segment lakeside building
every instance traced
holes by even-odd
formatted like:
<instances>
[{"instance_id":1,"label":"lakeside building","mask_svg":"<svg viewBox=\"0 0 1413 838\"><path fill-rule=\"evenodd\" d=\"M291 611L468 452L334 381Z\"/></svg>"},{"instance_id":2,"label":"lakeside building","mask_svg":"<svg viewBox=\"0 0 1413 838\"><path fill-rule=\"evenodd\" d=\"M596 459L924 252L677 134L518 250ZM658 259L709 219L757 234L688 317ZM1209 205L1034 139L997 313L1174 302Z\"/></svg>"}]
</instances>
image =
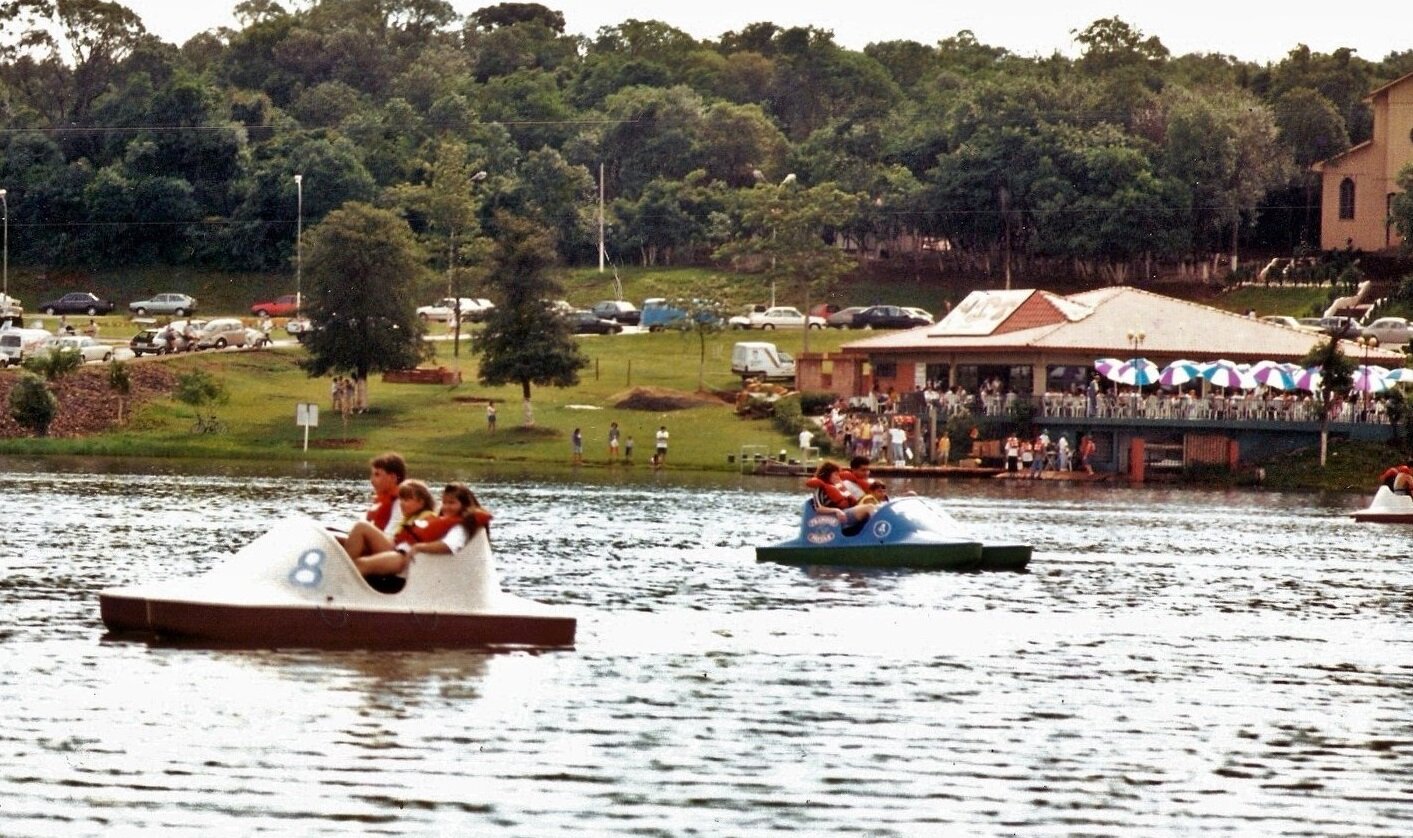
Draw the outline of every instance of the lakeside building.
<instances>
[{"instance_id":1,"label":"lakeside building","mask_svg":"<svg viewBox=\"0 0 1413 838\"><path fill-rule=\"evenodd\" d=\"M823 390L856 400L877 392L913 395L931 382L940 389L959 388L978 397L971 411L983 428L1014 423L1011 396L998 407L983 400L983 384L999 383L999 391L1029 403L1032 419L1073 433L1091 432L1100 446L1097 462L1110 470L1132 472L1152 455L1169 467L1216 462L1235 467L1244 453L1259 458L1310 444L1321 428L1317 416L1284 400L1280 405L1212 396L1200 381L1181 387L1207 406L1200 410L1176 410L1160 402L1103 410L1055 398L1082 391L1093 376L1096 358L1141 358L1161 368L1174 361L1299 362L1324 336L1123 285L1064 296L1042 290L974 291L937 324L848 342L832 353L807 353L797 358L797 387L802 390ZM1382 420L1350 404L1345 415L1336 419L1336 432L1363 438L1386 438L1390 429ZM1392 367L1404 367L1406 355L1399 349L1364 347L1345 339L1341 348L1351 360ZM927 442L936 436L930 427Z\"/></svg>"},{"instance_id":2,"label":"lakeside building","mask_svg":"<svg viewBox=\"0 0 1413 838\"><path fill-rule=\"evenodd\" d=\"M1332 157L1312 165L1311 170L1321 175L1321 249L1332 250L1348 247L1369 252L1390 250L1403 242L1389 220L1392 199L1399 191L1396 181L1400 170L1413 161L1413 72L1377 88L1365 97L1373 112L1373 131L1370 139Z\"/></svg>"}]
</instances>

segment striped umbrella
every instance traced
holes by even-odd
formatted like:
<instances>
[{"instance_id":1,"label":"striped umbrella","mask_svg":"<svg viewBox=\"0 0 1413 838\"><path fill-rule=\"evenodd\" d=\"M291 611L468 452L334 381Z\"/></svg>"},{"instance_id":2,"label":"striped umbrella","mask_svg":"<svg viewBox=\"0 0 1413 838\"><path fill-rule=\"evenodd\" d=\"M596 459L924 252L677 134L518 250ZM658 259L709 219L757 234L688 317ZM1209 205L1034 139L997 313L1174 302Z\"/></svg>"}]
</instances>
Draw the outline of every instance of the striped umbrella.
<instances>
[{"instance_id":1,"label":"striped umbrella","mask_svg":"<svg viewBox=\"0 0 1413 838\"><path fill-rule=\"evenodd\" d=\"M1251 373L1241 369L1238 365L1231 361L1223 359L1211 363L1205 366L1202 371L1202 377L1209 381L1213 386L1248 390L1255 389L1257 384Z\"/></svg>"},{"instance_id":2,"label":"striped umbrella","mask_svg":"<svg viewBox=\"0 0 1413 838\"><path fill-rule=\"evenodd\" d=\"M1161 372L1159 367L1146 359L1136 358L1125 362L1105 376L1116 383L1134 386L1147 386L1158 382Z\"/></svg>"},{"instance_id":3,"label":"striped umbrella","mask_svg":"<svg viewBox=\"0 0 1413 838\"><path fill-rule=\"evenodd\" d=\"M1107 378L1111 373L1124 363L1116 358L1099 358L1094 363L1094 367L1097 372Z\"/></svg>"},{"instance_id":4,"label":"striped umbrella","mask_svg":"<svg viewBox=\"0 0 1413 838\"><path fill-rule=\"evenodd\" d=\"M1321 368L1317 367L1310 367L1304 369L1296 375L1295 381L1296 389L1307 391L1314 393L1320 390L1322 383L1322 375Z\"/></svg>"},{"instance_id":5,"label":"striped umbrella","mask_svg":"<svg viewBox=\"0 0 1413 838\"><path fill-rule=\"evenodd\" d=\"M1353 389L1359 392L1370 393L1378 393L1387 390L1390 385L1388 380L1389 370L1381 366L1375 365L1359 365L1353 373Z\"/></svg>"},{"instance_id":6,"label":"striped umbrella","mask_svg":"<svg viewBox=\"0 0 1413 838\"><path fill-rule=\"evenodd\" d=\"M1196 362L1187 360L1177 360L1167 365L1160 374L1158 382L1167 387L1175 387L1201 377L1202 365Z\"/></svg>"},{"instance_id":7,"label":"striped umbrella","mask_svg":"<svg viewBox=\"0 0 1413 838\"><path fill-rule=\"evenodd\" d=\"M1391 370L1385 378L1391 384L1399 384L1413 382L1413 368L1404 367Z\"/></svg>"},{"instance_id":8,"label":"striped umbrella","mask_svg":"<svg viewBox=\"0 0 1413 838\"><path fill-rule=\"evenodd\" d=\"M1296 380L1302 369L1296 365L1272 363L1268 365L1257 364L1251 376L1258 382L1274 389L1285 391L1299 389Z\"/></svg>"}]
</instances>

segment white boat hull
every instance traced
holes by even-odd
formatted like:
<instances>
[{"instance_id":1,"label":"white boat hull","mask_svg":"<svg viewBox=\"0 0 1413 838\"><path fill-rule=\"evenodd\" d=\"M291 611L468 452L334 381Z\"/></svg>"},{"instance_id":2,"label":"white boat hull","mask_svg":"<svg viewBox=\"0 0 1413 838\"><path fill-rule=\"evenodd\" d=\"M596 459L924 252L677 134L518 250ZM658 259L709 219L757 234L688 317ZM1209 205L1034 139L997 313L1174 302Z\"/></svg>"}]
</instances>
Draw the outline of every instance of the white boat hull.
<instances>
[{"instance_id":1,"label":"white boat hull","mask_svg":"<svg viewBox=\"0 0 1413 838\"><path fill-rule=\"evenodd\" d=\"M1394 492L1385 486L1381 486L1368 507L1350 514L1355 520L1362 522L1391 523L1413 523L1413 498L1408 495Z\"/></svg>"}]
</instances>

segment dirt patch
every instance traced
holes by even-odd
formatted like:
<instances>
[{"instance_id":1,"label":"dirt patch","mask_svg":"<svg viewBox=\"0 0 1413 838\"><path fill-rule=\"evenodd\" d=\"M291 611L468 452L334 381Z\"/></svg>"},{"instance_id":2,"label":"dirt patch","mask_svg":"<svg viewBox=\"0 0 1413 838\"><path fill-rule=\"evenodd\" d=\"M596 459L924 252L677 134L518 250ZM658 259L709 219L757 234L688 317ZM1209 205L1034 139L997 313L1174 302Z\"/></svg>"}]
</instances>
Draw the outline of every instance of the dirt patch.
<instances>
[{"instance_id":1,"label":"dirt patch","mask_svg":"<svg viewBox=\"0 0 1413 838\"><path fill-rule=\"evenodd\" d=\"M636 387L630 390L616 394L610 400L613 408L655 412L662 412L688 409L704 405L719 404L720 400L716 395L708 393L694 393L665 388L649 387Z\"/></svg>"},{"instance_id":2,"label":"dirt patch","mask_svg":"<svg viewBox=\"0 0 1413 838\"><path fill-rule=\"evenodd\" d=\"M49 385L59 401L59 410L48 431L50 437L76 437L103 432L118 426L118 401L108 384L108 369L106 365L87 365ZM169 395L175 387L176 375L164 364L126 364L131 383L131 391L123 402L122 414L126 419L146 402ZM19 371L0 374L0 437L8 438L30 436L29 432L19 426L9 414L9 393L19 379Z\"/></svg>"}]
</instances>

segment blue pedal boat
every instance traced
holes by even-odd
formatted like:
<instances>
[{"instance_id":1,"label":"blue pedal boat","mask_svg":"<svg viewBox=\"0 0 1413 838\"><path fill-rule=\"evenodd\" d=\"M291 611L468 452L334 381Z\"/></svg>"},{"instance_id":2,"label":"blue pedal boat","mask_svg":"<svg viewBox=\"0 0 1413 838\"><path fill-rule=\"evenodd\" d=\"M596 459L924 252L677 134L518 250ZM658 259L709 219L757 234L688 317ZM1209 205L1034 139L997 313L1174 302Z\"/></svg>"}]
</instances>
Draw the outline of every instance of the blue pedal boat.
<instances>
[{"instance_id":1,"label":"blue pedal boat","mask_svg":"<svg viewBox=\"0 0 1413 838\"><path fill-rule=\"evenodd\" d=\"M961 571L1024 571L1033 553L1030 545L982 542L966 534L964 529L949 513L924 497L902 497L877 506L865 522L845 526L834 516L818 513L810 499L803 503L799 534L793 539L756 549L757 561L801 565L824 565L875 568L901 568Z\"/></svg>"}]
</instances>

